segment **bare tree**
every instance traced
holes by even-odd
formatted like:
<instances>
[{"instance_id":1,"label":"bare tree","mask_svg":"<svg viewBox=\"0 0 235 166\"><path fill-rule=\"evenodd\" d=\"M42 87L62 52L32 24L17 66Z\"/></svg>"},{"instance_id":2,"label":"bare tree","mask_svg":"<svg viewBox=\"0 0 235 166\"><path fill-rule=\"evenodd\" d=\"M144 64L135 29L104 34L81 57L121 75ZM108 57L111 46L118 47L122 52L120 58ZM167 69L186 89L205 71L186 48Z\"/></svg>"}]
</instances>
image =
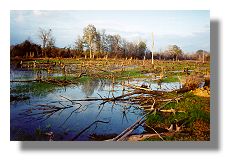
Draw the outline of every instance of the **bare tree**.
<instances>
[{"instance_id":1,"label":"bare tree","mask_svg":"<svg viewBox=\"0 0 235 166\"><path fill-rule=\"evenodd\" d=\"M203 50L199 50L197 51L196 52L196 57L198 60L203 62L204 64L205 60L206 60L210 59L207 57L209 57L209 53L207 51Z\"/></svg>"},{"instance_id":2,"label":"bare tree","mask_svg":"<svg viewBox=\"0 0 235 166\"><path fill-rule=\"evenodd\" d=\"M78 35L78 36L75 42L75 46L76 54L79 55L83 54L83 42L82 38ZM86 59L86 54L85 57Z\"/></svg>"},{"instance_id":3,"label":"bare tree","mask_svg":"<svg viewBox=\"0 0 235 166\"><path fill-rule=\"evenodd\" d=\"M183 52L180 47L179 47L176 45L172 45L170 46L169 46L168 50L167 50L169 54L173 56L175 60L178 60L178 57L182 55L183 53Z\"/></svg>"},{"instance_id":4,"label":"bare tree","mask_svg":"<svg viewBox=\"0 0 235 166\"><path fill-rule=\"evenodd\" d=\"M90 58L92 58L93 57L94 59L94 53L92 56L92 51L94 47L96 39L97 34L96 29L94 25L89 24L88 26L84 28L83 33L83 38L84 40L88 45L90 52Z\"/></svg>"},{"instance_id":5,"label":"bare tree","mask_svg":"<svg viewBox=\"0 0 235 166\"><path fill-rule=\"evenodd\" d=\"M109 50L108 45L108 38L106 34L105 30L101 30L103 31L99 32L100 36L100 47L101 45L100 49L101 47L101 52L104 56L104 58L105 56L107 60L108 56L107 58L108 54L108 48Z\"/></svg>"},{"instance_id":6,"label":"bare tree","mask_svg":"<svg viewBox=\"0 0 235 166\"><path fill-rule=\"evenodd\" d=\"M138 54L139 58L143 58L145 55L147 47L145 42L144 41L140 41L138 44Z\"/></svg>"},{"instance_id":7,"label":"bare tree","mask_svg":"<svg viewBox=\"0 0 235 166\"><path fill-rule=\"evenodd\" d=\"M46 56L46 49L49 48L50 48L50 49L54 47L55 43L55 39L52 35L52 31L51 29L47 30L45 29L39 28L39 38L41 39L42 43L42 55L45 56Z\"/></svg>"},{"instance_id":8,"label":"bare tree","mask_svg":"<svg viewBox=\"0 0 235 166\"><path fill-rule=\"evenodd\" d=\"M94 51L98 53L96 54L99 59L99 55L101 54L102 50L101 35L101 33L99 32L97 32L95 38L95 43L94 48L95 46Z\"/></svg>"}]
</instances>

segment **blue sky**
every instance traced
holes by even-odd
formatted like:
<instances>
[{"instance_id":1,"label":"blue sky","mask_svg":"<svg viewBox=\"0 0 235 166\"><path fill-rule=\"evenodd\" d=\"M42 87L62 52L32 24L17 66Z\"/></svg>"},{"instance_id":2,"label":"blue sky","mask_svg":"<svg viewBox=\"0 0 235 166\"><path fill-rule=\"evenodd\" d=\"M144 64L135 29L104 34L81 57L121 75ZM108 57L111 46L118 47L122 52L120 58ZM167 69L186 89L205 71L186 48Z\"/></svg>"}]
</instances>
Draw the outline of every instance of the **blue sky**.
<instances>
[{"instance_id":1,"label":"blue sky","mask_svg":"<svg viewBox=\"0 0 235 166\"><path fill-rule=\"evenodd\" d=\"M107 34L119 34L124 38L130 41L136 41L143 40L147 42L147 46L151 49L152 32L154 33L155 45L155 51L165 50L170 45L175 44L182 48L186 52L193 52L202 49L210 51L210 15L209 11L192 11L188 10L182 11L178 10L166 11L132 11L134 10L126 11L111 11L107 10L103 11L69 11L51 10L45 11L18 10L14 11L11 11L10 18L10 40L11 44L16 44L30 38L34 42L41 44L38 35L39 28L52 29L54 37L56 38L56 46L58 47L73 46L78 35L82 36L83 28L89 24L93 24L99 30L105 29Z\"/></svg>"}]
</instances>

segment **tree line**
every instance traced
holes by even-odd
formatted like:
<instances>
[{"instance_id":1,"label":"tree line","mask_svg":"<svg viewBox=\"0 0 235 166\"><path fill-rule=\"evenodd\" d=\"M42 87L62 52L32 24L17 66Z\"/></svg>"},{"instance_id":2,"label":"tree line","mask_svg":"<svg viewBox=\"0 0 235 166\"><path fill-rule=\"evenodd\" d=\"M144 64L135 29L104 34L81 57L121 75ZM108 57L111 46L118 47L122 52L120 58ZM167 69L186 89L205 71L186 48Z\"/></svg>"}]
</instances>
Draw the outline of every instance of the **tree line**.
<instances>
[{"instance_id":1,"label":"tree line","mask_svg":"<svg viewBox=\"0 0 235 166\"><path fill-rule=\"evenodd\" d=\"M19 44L11 46L11 51L10 53L12 58L18 57L21 58L58 58L82 58L122 58L151 59L152 52L147 48L146 41L141 41L141 40L137 42L133 41L128 41L120 36L119 34L111 35L112 34L107 34L105 30L97 30L95 26L90 24L83 29L83 35L77 37L73 47L68 47L60 48L56 47L55 42L56 41L51 29L47 30L45 29L39 28L38 35L42 45L36 44L29 40L25 40L25 41ZM169 59L173 60L194 59L200 59L203 55L203 60L209 60L210 54L203 50L199 50L194 54L188 55L184 54L181 48L176 45L170 45L166 50L162 52L154 53L154 59L169 60Z\"/></svg>"}]
</instances>

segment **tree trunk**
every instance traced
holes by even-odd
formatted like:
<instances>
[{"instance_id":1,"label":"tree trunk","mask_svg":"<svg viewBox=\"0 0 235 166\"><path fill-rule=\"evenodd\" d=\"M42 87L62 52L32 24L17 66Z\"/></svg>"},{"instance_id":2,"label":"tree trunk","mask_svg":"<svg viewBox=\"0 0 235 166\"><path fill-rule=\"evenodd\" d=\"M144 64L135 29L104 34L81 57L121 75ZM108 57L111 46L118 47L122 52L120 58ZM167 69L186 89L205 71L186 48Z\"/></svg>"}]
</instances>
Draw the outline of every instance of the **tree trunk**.
<instances>
[{"instance_id":1,"label":"tree trunk","mask_svg":"<svg viewBox=\"0 0 235 166\"><path fill-rule=\"evenodd\" d=\"M90 60L92 58L92 54L91 45L90 48Z\"/></svg>"}]
</instances>

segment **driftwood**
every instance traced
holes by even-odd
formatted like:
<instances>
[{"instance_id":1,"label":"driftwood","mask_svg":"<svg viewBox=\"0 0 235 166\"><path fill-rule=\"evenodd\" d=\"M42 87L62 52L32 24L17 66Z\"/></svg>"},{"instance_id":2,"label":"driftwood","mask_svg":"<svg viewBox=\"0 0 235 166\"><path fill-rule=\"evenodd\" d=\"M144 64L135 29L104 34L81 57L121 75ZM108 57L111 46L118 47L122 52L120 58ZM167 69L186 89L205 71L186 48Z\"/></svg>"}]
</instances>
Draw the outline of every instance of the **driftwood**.
<instances>
[{"instance_id":1,"label":"driftwood","mask_svg":"<svg viewBox=\"0 0 235 166\"><path fill-rule=\"evenodd\" d=\"M143 116L143 117L137 120L136 122L126 129L121 133L119 135L112 139L112 141L123 141L133 130L134 132L134 128L135 129L140 125L143 123L144 123L144 117L146 116Z\"/></svg>"},{"instance_id":2,"label":"driftwood","mask_svg":"<svg viewBox=\"0 0 235 166\"><path fill-rule=\"evenodd\" d=\"M132 93L128 93L120 96L109 98L101 98L103 97L99 98L88 98L84 99L70 100L74 102L79 101L96 101L100 100L105 101L112 101L119 100L123 100L123 98L134 95L135 94L137 93L133 92Z\"/></svg>"},{"instance_id":3,"label":"driftwood","mask_svg":"<svg viewBox=\"0 0 235 166\"><path fill-rule=\"evenodd\" d=\"M162 94L167 92L164 91L154 90L152 90L150 89L145 87L132 85L130 84L124 84L124 86L126 86L135 90L133 91L137 94L142 94L140 93L147 94L162 95Z\"/></svg>"},{"instance_id":4,"label":"driftwood","mask_svg":"<svg viewBox=\"0 0 235 166\"><path fill-rule=\"evenodd\" d=\"M159 138L159 134L142 134L138 135L132 135L126 139L129 141L141 141L145 139L152 138Z\"/></svg>"},{"instance_id":5,"label":"driftwood","mask_svg":"<svg viewBox=\"0 0 235 166\"><path fill-rule=\"evenodd\" d=\"M169 109L167 110L160 110L160 112L169 113L174 113L175 114L177 112L186 112L184 111L177 111L174 109Z\"/></svg>"},{"instance_id":6,"label":"driftwood","mask_svg":"<svg viewBox=\"0 0 235 166\"><path fill-rule=\"evenodd\" d=\"M130 84L124 84L124 86L126 86L130 88L135 89L147 91L153 91L150 89L145 87L132 85Z\"/></svg>"},{"instance_id":7,"label":"driftwood","mask_svg":"<svg viewBox=\"0 0 235 166\"><path fill-rule=\"evenodd\" d=\"M112 141L121 141L125 140L128 135L132 133L135 129L145 122L145 119L144 118L148 115L152 114L155 111L159 111L163 108L168 104L180 97L181 96L178 96L174 98L164 104L158 108L157 109L155 108L154 107L155 102L153 102L153 104L151 108L151 111L145 114L129 127L126 129L121 133L119 135L112 139Z\"/></svg>"},{"instance_id":8,"label":"driftwood","mask_svg":"<svg viewBox=\"0 0 235 166\"><path fill-rule=\"evenodd\" d=\"M146 126L155 132L162 141L164 141L164 140L161 136L155 129L150 126L146 124L144 125Z\"/></svg>"},{"instance_id":9,"label":"driftwood","mask_svg":"<svg viewBox=\"0 0 235 166\"><path fill-rule=\"evenodd\" d=\"M80 135L93 126L94 124L99 123L109 123L109 121L105 121L97 120L95 121L81 131L75 136L71 139L73 141L77 139Z\"/></svg>"}]
</instances>

